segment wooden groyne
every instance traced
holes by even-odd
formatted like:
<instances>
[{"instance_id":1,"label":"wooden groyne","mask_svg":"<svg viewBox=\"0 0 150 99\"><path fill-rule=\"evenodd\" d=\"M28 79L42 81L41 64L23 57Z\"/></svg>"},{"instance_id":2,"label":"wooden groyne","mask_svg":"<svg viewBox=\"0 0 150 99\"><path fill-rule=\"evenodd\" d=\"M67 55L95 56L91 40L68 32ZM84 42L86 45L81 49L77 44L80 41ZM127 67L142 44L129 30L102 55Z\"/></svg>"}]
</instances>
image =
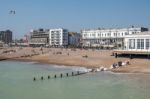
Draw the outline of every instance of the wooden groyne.
<instances>
[{"instance_id":1,"label":"wooden groyne","mask_svg":"<svg viewBox=\"0 0 150 99\"><path fill-rule=\"evenodd\" d=\"M33 77L33 81L41 80L52 79L62 78L66 77L70 77L82 75L87 73L89 72L81 72L77 71L77 72L66 73L62 74L64 73L56 74L55 74L52 76L48 75L47 77L42 76L39 78Z\"/></svg>"}]
</instances>

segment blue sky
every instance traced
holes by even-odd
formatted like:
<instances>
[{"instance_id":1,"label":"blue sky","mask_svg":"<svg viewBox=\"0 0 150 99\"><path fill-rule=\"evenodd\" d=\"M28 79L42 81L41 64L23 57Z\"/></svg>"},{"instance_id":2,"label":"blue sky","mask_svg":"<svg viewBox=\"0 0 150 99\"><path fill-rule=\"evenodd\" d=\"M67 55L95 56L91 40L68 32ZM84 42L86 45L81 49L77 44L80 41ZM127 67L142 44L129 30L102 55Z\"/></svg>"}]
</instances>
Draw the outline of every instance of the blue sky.
<instances>
[{"instance_id":1,"label":"blue sky","mask_svg":"<svg viewBox=\"0 0 150 99\"><path fill-rule=\"evenodd\" d=\"M133 25L138 26L150 27L150 0L0 0L0 30L10 29L13 31L14 37L14 38L18 38L23 37L23 35L27 33L30 29L45 28L56 28L61 27L69 29L71 31L75 31L80 32L81 29L86 28L84 29L93 28L103 27L106 28L114 28L129 27ZM16 10L16 14L14 15L10 15L9 12L11 10Z\"/></svg>"}]
</instances>

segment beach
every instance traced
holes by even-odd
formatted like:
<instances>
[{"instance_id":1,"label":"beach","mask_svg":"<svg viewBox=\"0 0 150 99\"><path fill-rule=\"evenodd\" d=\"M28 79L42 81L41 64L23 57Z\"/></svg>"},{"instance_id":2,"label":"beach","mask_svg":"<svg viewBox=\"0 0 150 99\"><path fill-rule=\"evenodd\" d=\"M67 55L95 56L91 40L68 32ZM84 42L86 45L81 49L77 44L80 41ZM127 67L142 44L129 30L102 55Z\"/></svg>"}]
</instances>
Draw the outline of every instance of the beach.
<instances>
[{"instance_id":1,"label":"beach","mask_svg":"<svg viewBox=\"0 0 150 99\"><path fill-rule=\"evenodd\" d=\"M17 47L13 47L11 48L1 49L0 52L0 58L4 58L12 60L23 61L32 61L49 64L53 64L71 66L77 66L89 68L94 68L101 67L110 68L110 66L114 63L118 63L116 62L121 61L123 62L129 59L130 65L125 66L110 70L114 72L131 73L150 73L150 60L146 59L135 59L137 58L132 59L121 57L116 58L113 56L112 55L113 50L96 50L88 49L90 50L80 49L74 49L56 48L35 48L27 47L21 48Z\"/></svg>"}]
</instances>

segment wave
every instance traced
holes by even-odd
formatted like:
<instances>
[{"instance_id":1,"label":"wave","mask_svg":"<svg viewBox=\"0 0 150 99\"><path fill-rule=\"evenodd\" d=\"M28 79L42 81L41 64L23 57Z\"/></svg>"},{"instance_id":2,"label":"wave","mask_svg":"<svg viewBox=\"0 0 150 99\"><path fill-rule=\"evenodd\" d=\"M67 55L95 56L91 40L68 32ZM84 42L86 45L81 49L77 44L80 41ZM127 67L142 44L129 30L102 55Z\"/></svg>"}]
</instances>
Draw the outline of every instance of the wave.
<instances>
[{"instance_id":1,"label":"wave","mask_svg":"<svg viewBox=\"0 0 150 99\"><path fill-rule=\"evenodd\" d=\"M27 62L27 64L38 64L40 62L30 61L32 62Z\"/></svg>"},{"instance_id":2,"label":"wave","mask_svg":"<svg viewBox=\"0 0 150 99\"><path fill-rule=\"evenodd\" d=\"M60 65L62 66L58 65L53 65L53 67L63 69L63 68L67 69L71 69L73 71L85 72L89 72L91 70L84 67L74 66L70 66Z\"/></svg>"}]
</instances>

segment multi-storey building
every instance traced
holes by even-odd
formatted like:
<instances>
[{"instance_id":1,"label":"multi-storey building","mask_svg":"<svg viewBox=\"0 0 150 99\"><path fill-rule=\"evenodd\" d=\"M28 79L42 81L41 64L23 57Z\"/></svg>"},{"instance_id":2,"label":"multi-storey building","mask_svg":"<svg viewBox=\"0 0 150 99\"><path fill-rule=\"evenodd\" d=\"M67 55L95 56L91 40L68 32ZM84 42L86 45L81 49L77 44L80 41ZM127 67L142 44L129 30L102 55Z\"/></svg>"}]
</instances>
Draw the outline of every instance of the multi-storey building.
<instances>
[{"instance_id":1,"label":"multi-storey building","mask_svg":"<svg viewBox=\"0 0 150 99\"><path fill-rule=\"evenodd\" d=\"M30 32L30 36L29 45L32 46L46 46L49 42L49 35L48 31L50 30L43 29L40 29L36 30L31 30Z\"/></svg>"},{"instance_id":2,"label":"multi-storey building","mask_svg":"<svg viewBox=\"0 0 150 99\"><path fill-rule=\"evenodd\" d=\"M63 46L67 46L68 44L68 30L66 29L61 28L57 29L50 29L49 32L49 45L52 46L59 46L57 47Z\"/></svg>"},{"instance_id":3,"label":"multi-storey building","mask_svg":"<svg viewBox=\"0 0 150 99\"><path fill-rule=\"evenodd\" d=\"M8 30L4 31L0 31L0 41L4 43L4 44L8 44L12 42L12 31Z\"/></svg>"},{"instance_id":4,"label":"multi-storey building","mask_svg":"<svg viewBox=\"0 0 150 99\"><path fill-rule=\"evenodd\" d=\"M104 46L123 47L124 41L124 36L134 34L140 33L146 31L148 31L148 28L142 28L144 27L138 28L131 27L133 28L129 28L115 29L104 29L88 30L83 30L81 31L82 35L82 40L83 46Z\"/></svg>"},{"instance_id":5,"label":"multi-storey building","mask_svg":"<svg viewBox=\"0 0 150 99\"><path fill-rule=\"evenodd\" d=\"M76 32L69 32L69 45L79 46L81 38L81 34L80 34Z\"/></svg>"}]
</instances>

